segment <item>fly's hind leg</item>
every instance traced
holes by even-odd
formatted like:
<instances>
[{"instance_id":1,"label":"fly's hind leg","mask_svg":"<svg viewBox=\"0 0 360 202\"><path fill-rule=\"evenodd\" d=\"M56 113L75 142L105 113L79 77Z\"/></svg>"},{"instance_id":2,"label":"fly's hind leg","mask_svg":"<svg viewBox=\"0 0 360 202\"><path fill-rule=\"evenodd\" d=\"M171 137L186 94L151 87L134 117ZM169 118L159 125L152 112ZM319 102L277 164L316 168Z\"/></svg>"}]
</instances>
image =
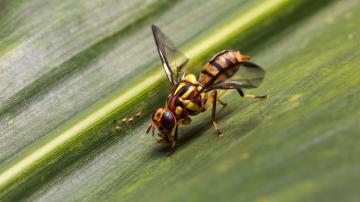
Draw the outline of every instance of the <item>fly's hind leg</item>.
<instances>
[{"instance_id":1,"label":"fly's hind leg","mask_svg":"<svg viewBox=\"0 0 360 202\"><path fill-rule=\"evenodd\" d=\"M241 89L237 89L237 90L241 97L252 99L268 99L269 97L269 95L263 95L261 96L248 94L244 94L244 93Z\"/></svg>"},{"instance_id":2,"label":"fly's hind leg","mask_svg":"<svg viewBox=\"0 0 360 202\"><path fill-rule=\"evenodd\" d=\"M215 89L212 94L213 98L212 114L212 122L213 126L216 131L218 136L221 137L223 136L223 134L219 128L218 127L216 121L216 108L217 96L217 92Z\"/></svg>"}]
</instances>

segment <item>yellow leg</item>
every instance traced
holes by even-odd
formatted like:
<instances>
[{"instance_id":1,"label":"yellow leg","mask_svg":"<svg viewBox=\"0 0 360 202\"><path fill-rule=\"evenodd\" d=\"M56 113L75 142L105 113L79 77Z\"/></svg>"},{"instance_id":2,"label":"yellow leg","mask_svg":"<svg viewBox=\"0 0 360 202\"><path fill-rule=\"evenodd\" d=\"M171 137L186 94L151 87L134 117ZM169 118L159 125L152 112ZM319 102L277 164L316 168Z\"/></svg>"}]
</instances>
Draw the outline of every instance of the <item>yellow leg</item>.
<instances>
[{"instance_id":1,"label":"yellow leg","mask_svg":"<svg viewBox=\"0 0 360 202\"><path fill-rule=\"evenodd\" d=\"M269 97L269 95L258 96L256 95L244 94L243 98L244 97L250 99L268 99Z\"/></svg>"},{"instance_id":2,"label":"yellow leg","mask_svg":"<svg viewBox=\"0 0 360 202\"><path fill-rule=\"evenodd\" d=\"M208 109L211 105L212 106L214 99L214 97L215 91L211 91L209 96L206 101L204 105L204 109Z\"/></svg>"},{"instance_id":3,"label":"yellow leg","mask_svg":"<svg viewBox=\"0 0 360 202\"><path fill-rule=\"evenodd\" d=\"M212 105L215 99L215 91L211 91L210 95L206 101L205 106L204 108L207 109ZM224 95L226 92L226 90L222 90L217 97L216 100L218 102L222 105L223 105L223 107L227 106L227 103L221 100L220 101L220 97Z\"/></svg>"},{"instance_id":4,"label":"yellow leg","mask_svg":"<svg viewBox=\"0 0 360 202\"><path fill-rule=\"evenodd\" d=\"M213 91L211 91L211 92L205 103L204 108L204 109L208 109L211 105L212 107L212 124L217 133L218 136L221 137L223 136L223 134L217 125L216 120L216 109L217 95L217 91L215 90Z\"/></svg>"},{"instance_id":5,"label":"yellow leg","mask_svg":"<svg viewBox=\"0 0 360 202\"><path fill-rule=\"evenodd\" d=\"M216 131L218 136L221 137L223 136L223 134L219 128L216 122L216 108L217 96L217 92L215 89L212 94L213 99L212 112L212 122L213 126Z\"/></svg>"},{"instance_id":6,"label":"yellow leg","mask_svg":"<svg viewBox=\"0 0 360 202\"><path fill-rule=\"evenodd\" d=\"M221 100L221 97L228 91L224 90L221 90L217 98L217 101L224 107L228 106L227 105L227 103Z\"/></svg>"}]
</instances>

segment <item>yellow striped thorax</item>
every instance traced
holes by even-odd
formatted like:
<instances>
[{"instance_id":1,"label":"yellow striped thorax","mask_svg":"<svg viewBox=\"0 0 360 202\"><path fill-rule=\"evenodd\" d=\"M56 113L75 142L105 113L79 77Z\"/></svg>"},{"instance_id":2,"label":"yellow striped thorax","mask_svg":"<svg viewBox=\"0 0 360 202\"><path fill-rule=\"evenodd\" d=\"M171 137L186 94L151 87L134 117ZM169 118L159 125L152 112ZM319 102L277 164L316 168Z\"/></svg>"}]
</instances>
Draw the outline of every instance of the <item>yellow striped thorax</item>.
<instances>
[{"instance_id":1,"label":"yellow striped thorax","mask_svg":"<svg viewBox=\"0 0 360 202\"><path fill-rule=\"evenodd\" d=\"M181 80L176 88L173 92L174 99L176 97L177 101L173 103L176 105L172 107L168 106L174 111L176 115L181 115L186 109L187 113L193 114L196 114L200 112L202 107L201 104L201 96L205 93L199 93L202 88L200 84L197 80L195 75L193 74L188 74Z\"/></svg>"},{"instance_id":2,"label":"yellow striped thorax","mask_svg":"<svg viewBox=\"0 0 360 202\"><path fill-rule=\"evenodd\" d=\"M195 75L193 74L189 74L185 76L180 82L178 86L174 92L174 95L178 93L180 89L182 89L186 84L187 81L189 83L194 84L191 89L187 90L190 92L188 93L184 96L182 96L182 98L186 98L186 96L188 96L194 89L196 86L196 90L199 91L202 89L202 86L200 86L197 80ZM186 82L182 82L182 81L186 81Z\"/></svg>"}]
</instances>

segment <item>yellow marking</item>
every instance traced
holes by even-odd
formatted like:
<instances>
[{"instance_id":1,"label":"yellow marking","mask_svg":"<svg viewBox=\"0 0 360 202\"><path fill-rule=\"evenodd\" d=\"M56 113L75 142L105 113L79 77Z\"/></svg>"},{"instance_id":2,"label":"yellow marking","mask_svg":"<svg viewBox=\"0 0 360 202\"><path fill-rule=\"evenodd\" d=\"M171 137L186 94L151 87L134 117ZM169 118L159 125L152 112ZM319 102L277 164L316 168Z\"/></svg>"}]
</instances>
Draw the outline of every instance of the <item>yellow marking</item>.
<instances>
[{"instance_id":1,"label":"yellow marking","mask_svg":"<svg viewBox=\"0 0 360 202\"><path fill-rule=\"evenodd\" d=\"M185 77L183 80L187 81L193 84L197 84L196 76L193 74L189 74L186 76Z\"/></svg>"},{"instance_id":2,"label":"yellow marking","mask_svg":"<svg viewBox=\"0 0 360 202\"><path fill-rule=\"evenodd\" d=\"M200 94L201 98L205 100L208 98L208 93L203 92L201 93Z\"/></svg>"},{"instance_id":3,"label":"yellow marking","mask_svg":"<svg viewBox=\"0 0 360 202\"><path fill-rule=\"evenodd\" d=\"M213 90L208 97L203 108L206 110L207 109L213 104L214 100L214 96L215 92Z\"/></svg>"},{"instance_id":4,"label":"yellow marking","mask_svg":"<svg viewBox=\"0 0 360 202\"><path fill-rule=\"evenodd\" d=\"M194 86L192 86L180 97L184 99L186 98L193 92L194 88Z\"/></svg>"},{"instance_id":5,"label":"yellow marking","mask_svg":"<svg viewBox=\"0 0 360 202\"><path fill-rule=\"evenodd\" d=\"M198 111L199 110L199 106L196 104L190 101L186 104L186 108L191 110L192 111Z\"/></svg>"},{"instance_id":6,"label":"yellow marking","mask_svg":"<svg viewBox=\"0 0 360 202\"><path fill-rule=\"evenodd\" d=\"M228 91L226 90L220 90L220 92L218 96L218 98L220 98L225 95L225 93Z\"/></svg>"},{"instance_id":7,"label":"yellow marking","mask_svg":"<svg viewBox=\"0 0 360 202\"><path fill-rule=\"evenodd\" d=\"M259 96L247 94L246 95L245 93L244 98L255 99L268 99L269 97L269 95Z\"/></svg>"},{"instance_id":8,"label":"yellow marking","mask_svg":"<svg viewBox=\"0 0 360 202\"><path fill-rule=\"evenodd\" d=\"M255 95L253 95L245 94L244 97L246 98L255 99Z\"/></svg>"},{"instance_id":9,"label":"yellow marking","mask_svg":"<svg viewBox=\"0 0 360 202\"><path fill-rule=\"evenodd\" d=\"M177 94L180 89L185 86L185 83L180 83L174 93L175 94Z\"/></svg>"},{"instance_id":10,"label":"yellow marking","mask_svg":"<svg viewBox=\"0 0 360 202\"><path fill-rule=\"evenodd\" d=\"M179 106L177 106L175 110L175 114L178 115L180 115L182 112L182 108Z\"/></svg>"},{"instance_id":11,"label":"yellow marking","mask_svg":"<svg viewBox=\"0 0 360 202\"><path fill-rule=\"evenodd\" d=\"M178 98L180 102L183 102L181 103L185 105L188 104L189 100L185 100L180 97Z\"/></svg>"}]
</instances>

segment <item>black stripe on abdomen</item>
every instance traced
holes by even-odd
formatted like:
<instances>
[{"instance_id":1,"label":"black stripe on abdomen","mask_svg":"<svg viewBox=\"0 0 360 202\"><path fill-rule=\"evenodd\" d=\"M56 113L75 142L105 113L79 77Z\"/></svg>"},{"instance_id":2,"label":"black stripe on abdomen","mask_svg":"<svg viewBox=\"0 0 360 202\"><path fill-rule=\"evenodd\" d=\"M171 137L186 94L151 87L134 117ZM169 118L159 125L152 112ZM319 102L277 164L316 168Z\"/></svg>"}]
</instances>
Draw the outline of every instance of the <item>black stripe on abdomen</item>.
<instances>
[{"instance_id":1,"label":"black stripe on abdomen","mask_svg":"<svg viewBox=\"0 0 360 202\"><path fill-rule=\"evenodd\" d=\"M205 70L207 69L204 69L200 72L212 78L214 76L212 74L207 71Z\"/></svg>"},{"instance_id":2,"label":"black stripe on abdomen","mask_svg":"<svg viewBox=\"0 0 360 202\"><path fill-rule=\"evenodd\" d=\"M223 73L228 78L232 76L230 75L229 75L227 70L228 70L227 66L228 67L232 64L229 64L227 59L225 58L224 58L226 61L226 67L223 67L219 64L213 60L209 62L210 64L214 66L218 69L219 73L218 73L219 75ZM222 57L221 55L220 57Z\"/></svg>"}]
</instances>

